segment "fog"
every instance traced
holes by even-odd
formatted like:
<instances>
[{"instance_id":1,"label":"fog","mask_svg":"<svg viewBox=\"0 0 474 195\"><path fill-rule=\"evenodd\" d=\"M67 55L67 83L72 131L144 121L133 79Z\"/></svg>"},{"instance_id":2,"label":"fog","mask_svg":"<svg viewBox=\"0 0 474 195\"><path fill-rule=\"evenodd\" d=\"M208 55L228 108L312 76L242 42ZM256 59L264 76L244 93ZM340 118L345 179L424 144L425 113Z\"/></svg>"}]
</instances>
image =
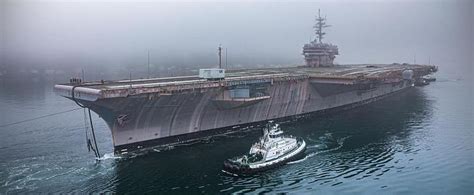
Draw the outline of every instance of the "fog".
<instances>
[{"instance_id":1,"label":"fog","mask_svg":"<svg viewBox=\"0 0 474 195\"><path fill-rule=\"evenodd\" d=\"M313 27L318 8L332 26L327 29L327 36L323 41L338 45L340 54L335 61L340 64L363 63L386 63L403 62L439 65L441 72L467 77L472 75L474 49L473 10L473 1L370 1L259 2L241 1L225 2L183 2L143 1L135 2L119 1L32 1L0 0L0 48L1 54L0 77L18 77L19 73L46 72L67 79L72 75L79 75L82 69L93 78L103 77L109 79L122 78L130 73L137 77L143 77L147 70L147 52L151 53L152 75L157 76L192 74L191 70L203 67L215 67L217 63L217 48L220 44L227 49L227 68L286 66L303 64L302 45L315 38Z\"/></svg>"}]
</instances>

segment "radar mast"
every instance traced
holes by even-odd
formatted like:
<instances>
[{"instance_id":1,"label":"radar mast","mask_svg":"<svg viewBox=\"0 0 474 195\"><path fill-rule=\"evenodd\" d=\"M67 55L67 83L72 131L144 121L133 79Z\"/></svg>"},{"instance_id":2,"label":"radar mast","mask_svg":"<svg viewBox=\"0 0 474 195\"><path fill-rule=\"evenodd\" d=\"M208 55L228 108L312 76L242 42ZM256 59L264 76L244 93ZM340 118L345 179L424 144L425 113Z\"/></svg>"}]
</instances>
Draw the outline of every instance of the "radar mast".
<instances>
[{"instance_id":1,"label":"radar mast","mask_svg":"<svg viewBox=\"0 0 474 195\"><path fill-rule=\"evenodd\" d=\"M326 22L326 17L322 18L320 14L320 9L318 9L318 16L316 18L316 24L314 25L315 31L317 38L319 41L319 43L322 43L323 36L327 33L323 32L324 27L325 28L330 27L330 25L327 25Z\"/></svg>"}]
</instances>

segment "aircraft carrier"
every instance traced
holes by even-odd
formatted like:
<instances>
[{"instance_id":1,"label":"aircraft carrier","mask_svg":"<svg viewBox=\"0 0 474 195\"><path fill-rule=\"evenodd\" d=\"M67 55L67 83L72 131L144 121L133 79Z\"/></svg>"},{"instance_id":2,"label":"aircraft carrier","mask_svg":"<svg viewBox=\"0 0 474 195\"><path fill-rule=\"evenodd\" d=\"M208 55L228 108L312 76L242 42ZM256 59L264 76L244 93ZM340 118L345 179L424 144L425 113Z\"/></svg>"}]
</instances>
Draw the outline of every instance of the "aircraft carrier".
<instances>
[{"instance_id":1,"label":"aircraft carrier","mask_svg":"<svg viewBox=\"0 0 474 195\"><path fill-rule=\"evenodd\" d=\"M325 113L331 111L348 109L375 101L379 99L413 87L422 77L437 71L437 66L413 64L375 64L335 65L333 61L338 53L338 46L322 42L327 19L317 16L315 25L316 39L303 47L303 55L307 64L294 67L238 70L210 69L200 69L200 75L130 80L86 82L79 79L71 79L69 83L55 85L55 92L74 101L80 106L94 111L106 122L111 131L115 151L119 153L145 147L184 142L206 136L237 130L242 127L271 120L280 120L311 113ZM97 151L97 146L93 146L89 140L88 145Z\"/></svg>"}]
</instances>

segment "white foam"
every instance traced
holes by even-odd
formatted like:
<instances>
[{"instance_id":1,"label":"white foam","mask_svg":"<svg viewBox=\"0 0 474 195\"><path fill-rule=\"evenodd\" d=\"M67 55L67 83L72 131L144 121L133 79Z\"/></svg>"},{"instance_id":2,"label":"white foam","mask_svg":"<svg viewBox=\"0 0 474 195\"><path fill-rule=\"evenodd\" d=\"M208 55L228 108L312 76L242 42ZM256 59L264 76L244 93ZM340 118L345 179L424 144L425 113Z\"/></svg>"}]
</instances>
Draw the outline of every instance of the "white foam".
<instances>
[{"instance_id":1,"label":"white foam","mask_svg":"<svg viewBox=\"0 0 474 195\"><path fill-rule=\"evenodd\" d=\"M304 158L294 161L289 162L286 164L293 164L302 162L309 158L310 158L318 154L330 152L338 150L343 147L344 142L347 138L351 137L349 136L342 138L336 141L338 142L336 143L340 144L336 147L331 149L319 151L318 152L314 152L307 154ZM322 146L318 144L316 145L306 147L308 148L317 148Z\"/></svg>"},{"instance_id":2,"label":"white foam","mask_svg":"<svg viewBox=\"0 0 474 195\"><path fill-rule=\"evenodd\" d=\"M304 158L293 161L288 162L287 164L296 164L304 161L310 157L309 155L306 155ZM312 152L311 154L313 154Z\"/></svg>"},{"instance_id":3,"label":"white foam","mask_svg":"<svg viewBox=\"0 0 474 195\"><path fill-rule=\"evenodd\" d=\"M238 177L237 176L239 175L232 173L228 172L224 170L221 170L222 172L230 175Z\"/></svg>"},{"instance_id":4,"label":"white foam","mask_svg":"<svg viewBox=\"0 0 474 195\"><path fill-rule=\"evenodd\" d=\"M116 159L120 159L123 157L119 156L118 156L113 153L108 153L104 154L102 157L98 158L95 159L101 161L101 160Z\"/></svg>"}]
</instances>

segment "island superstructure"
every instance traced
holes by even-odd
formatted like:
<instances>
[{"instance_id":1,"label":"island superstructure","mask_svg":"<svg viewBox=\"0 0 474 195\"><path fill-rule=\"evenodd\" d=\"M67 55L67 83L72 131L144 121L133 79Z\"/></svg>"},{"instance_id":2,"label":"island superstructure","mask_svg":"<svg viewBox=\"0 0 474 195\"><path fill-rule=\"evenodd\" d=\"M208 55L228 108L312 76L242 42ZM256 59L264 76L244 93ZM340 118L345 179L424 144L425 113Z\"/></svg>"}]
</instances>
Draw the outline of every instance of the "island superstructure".
<instances>
[{"instance_id":1,"label":"island superstructure","mask_svg":"<svg viewBox=\"0 0 474 195\"><path fill-rule=\"evenodd\" d=\"M116 153L149 146L177 143L226 132L238 130L242 127L271 120L282 120L300 115L348 109L371 102L412 87L415 81L427 75L437 71L437 67L429 65L405 64L375 64L335 65L333 61L338 52L337 46L322 42L326 19L318 15L316 22L317 39L303 46L303 54L307 64L293 67L235 70L211 69L200 71L200 75L130 80L87 82L73 82L55 85L55 91L60 95L70 99L98 114L107 124L111 132Z\"/></svg>"},{"instance_id":2,"label":"island superstructure","mask_svg":"<svg viewBox=\"0 0 474 195\"><path fill-rule=\"evenodd\" d=\"M316 23L314 27L316 36L316 39L307 44L304 45L303 50L303 54L305 58L306 64L311 67L327 67L334 66L334 62L335 56L339 54L337 46L327 43L323 43L322 40L326 33L322 30L325 28L330 26L326 24L326 18L322 18L320 14L320 10L318 10L318 16L316 19Z\"/></svg>"}]
</instances>

